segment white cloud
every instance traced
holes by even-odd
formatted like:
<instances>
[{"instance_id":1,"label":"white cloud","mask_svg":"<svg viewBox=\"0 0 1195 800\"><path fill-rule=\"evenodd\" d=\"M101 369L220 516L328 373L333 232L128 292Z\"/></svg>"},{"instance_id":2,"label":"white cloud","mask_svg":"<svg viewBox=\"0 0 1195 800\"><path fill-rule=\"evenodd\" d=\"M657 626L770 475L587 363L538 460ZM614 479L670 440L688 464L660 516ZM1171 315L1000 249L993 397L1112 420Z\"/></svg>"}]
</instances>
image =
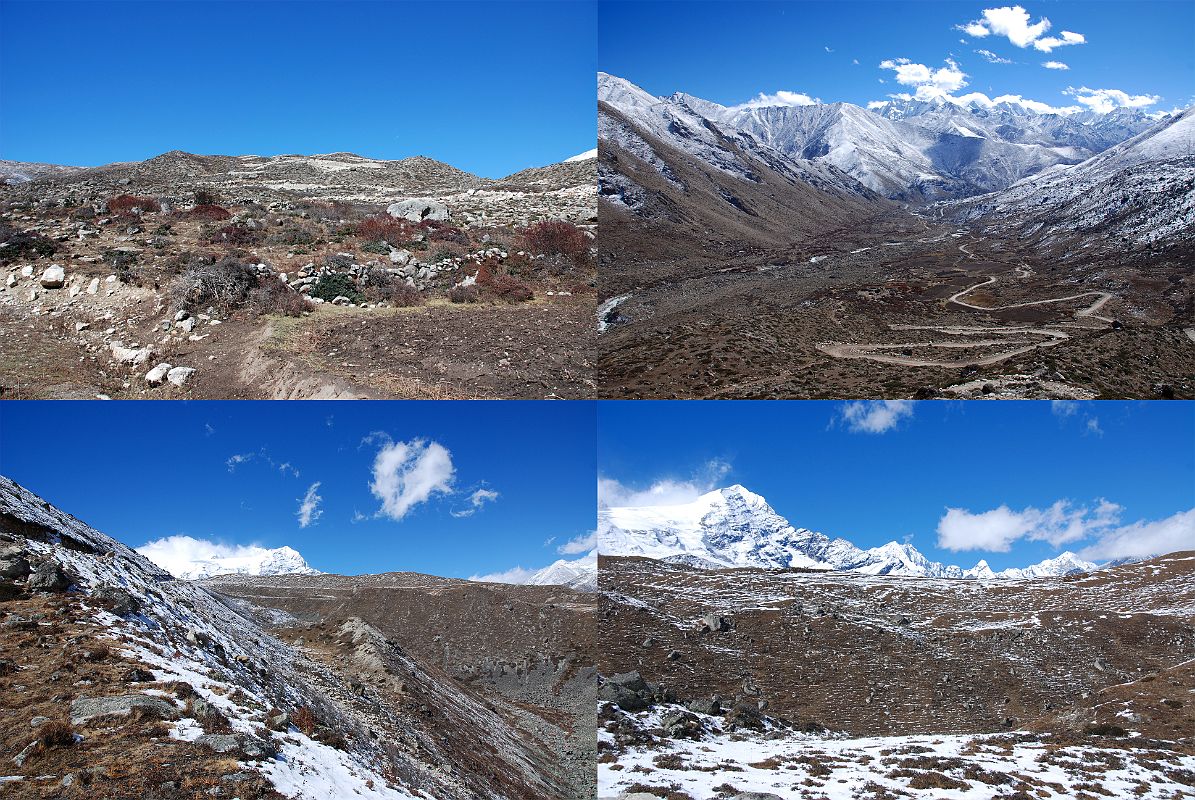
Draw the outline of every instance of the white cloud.
<instances>
[{"instance_id":1,"label":"white cloud","mask_svg":"<svg viewBox=\"0 0 1195 800\"><path fill-rule=\"evenodd\" d=\"M251 460L255 455L251 453L246 454L235 454L227 459L226 466L229 472L235 472L236 467Z\"/></svg>"},{"instance_id":2,"label":"white cloud","mask_svg":"<svg viewBox=\"0 0 1195 800\"><path fill-rule=\"evenodd\" d=\"M711 459L697 469L692 479L686 480L667 478L658 479L645 488L635 488L628 486L613 478L599 476L597 488L598 507L645 506L672 505L691 502L700 496L723 486L724 480L731 472L731 465L723 459Z\"/></svg>"},{"instance_id":3,"label":"white cloud","mask_svg":"<svg viewBox=\"0 0 1195 800\"><path fill-rule=\"evenodd\" d=\"M1051 412L1056 416L1065 418L1075 415L1079 409L1079 402L1071 400L1051 400Z\"/></svg>"},{"instance_id":4,"label":"white cloud","mask_svg":"<svg viewBox=\"0 0 1195 800\"><path fill-rule=\"evenodd\" d=\"M183 535L175 535L148 542L140 547L136 551L175 576L185 573L193 562L215 559L259 557L268 550L257 545L229 545Z\"/></svg>"},{"instance_id":5,"label":"white cloud","mask_svg":"<svg viewBox=\"0 0 1195 800\"><path fill-rule=\"evenodd\" d=\"M852 64L855 65L859 65L860 63L858 59L856 58L857 59L852 59Z\"/></svg>"},{"instance_id":6,"label":"white cloud","mask_svg":"<svg viewBox=\"0 0 1195 800\"><path fill-rule=\"evenodd\" d=\"M1156 95L1130 95L1122 90L1112 89L1091 89L1087 87L1074 88L1069 86L1063 93L1074 97L1077 102L1098 113L1107 113L1121 107L1134 108L1140 108L1155 104L1161 97Z\"/></svg>"},{"instance_id":7,"label":"white cloud","mask_svg":"<svg viewBox=\"0 0 1195 800\"><path fill-rule=\"evenodd\" d=\"M947 58L944 66L934 70L923 64L912 62L908 58L886 59L879 64L880 68L892 70L898 83L916 88L913 99L926 100L947 95L967 85L966 75L954 60Z\"/></svg>"},{"instance_id":8,"label":"white cloud","mask_svg":"<svg viewBox=\"0 0 1195 800\"><path fill-rule=\"evenodd\" d=\"M296 478L300 476L300 471L288 462L284 462L278 465L279 470L283 475L289 474Z\"/></svg>"},{"instance_id":9,"label":"white cloud","mask_svg":"<svg viewBox=\"0 0 1195 800\"><path fill-rule=\"evenodd\" d=\"M913 415L915 407L914 401L904 400L886 400L884 401L854 401L843 404L840 409L838 419L846 425L850 432L879 434L894 429L902 419Z\"/></svg>"},{"instance_id":10,"label":"white cloud","mask_svg":"<svg viewBox=\"0 0 1195 800\"><path fill-rule=\"evenodd\" d=\"M1092 507L1083 506L1073 507L1069 501L1061 500L1044 510L1032 506L1016 512L1005 505L978 514L962 508L949 508L937 525L938 546L952 551L975 550L1007 552L1013 543L1019 540L1046 541L1056 547L1093 536L1105 534L1117 524L1121 510L1120 506L1101 499Z\"/></svg>"},{"instance_id":11,"label":"white cloud","mask_svg":"<svg viewBox=\"0 0 1195 800\"><path fill-rule=\"evenodd\" d=\"M471 516L481 509L488 502L492 502L498 499L500 493L483 488L479 488L470 495L469 500L470 506L466 508L450 512L452 516L460 518Z\"/></svg>"},{"instance_id":12,"label":"white cloud","mask_svg":"<svg viewBox=\"0 0 1195 800\"><path fill-rule=\"evenodd\" d=\"M826 53L830 53L834 52L834 50L828 46L824 46L824 49Z\"/></svg>"},{"instance_id":13,"label":"white cloud","mask_svg":"<svg viewBox=\"0 0 1195 800\"><path fill-rule=\"evenodd\" d=\"M761 93L748 102L731 107L732 110L739 110L768 107L783 107L817 105L821 100L804 93L781 90L773 94Z\"/></svg>"},{"instance_id":14,"label":"white cloud","mask_svg":"<svg viewBox=\"0 0 1195 800\"><path fill-rule=\"evenodd\" d=\"M534 574L538 570L528 569L520 566L516 566L508 570L482 575L474 575L469 578L470 581L489 582L519 584L523 583Z\"/></svg>"},{"instance_id":15,"label":"white cloud","mask_svg":"<svg viewBox=\"0 0 1195 800\"><path fill-rule=\"evenodd\" d=\"M867 108L873 110L883 108L889 105L891 101L885 100L877 100L875 101L869 101L867 104Z\"/></svg>"},{"instance_id":16,"label":"white cloud","mask_svg":"<svg viewBox=\"0 0 1195 800\"><path fill-rule=\"evenodd\" d=\"M983 49L976 49L974 53L981 55L984 59L990 63L1005 64L1010 64L1015 63L1010 59L1001 57L989 50Z\"/></svg>"},{"instance_id":17,"label":"white cloud","mask_svg":"<svg viewBox=\"0 0 1195 800\"><path fill-rule=\"evenodd\" d=\"M1086 432L1095 435L1102 437L1103 436L1103 432L1097 417L1089 417L1086 421Z\"/></svg>"},{"instance_id":18,"label":"white cloud","mask_svg":"<svg viewBox=\"0 0 1195 800\"><path fill-rule=\"evenodd\" d=\"M1042 66L1048 69L1055 70L1068 70L1071 68L1066 63L1058 61L1047 61L1042 63Z\"/></svg>"},{"instance_id":19,"label":"white cloud","mask_svg":"<svg viewBox=\"0 0 1195 800\"><path fill-rule=\"evenodd\" d=\"M1093 544L1082 549L1079 554L1083 558L1098 561L1128 558L1139 558L1185 550L1195 550L1195 508L1155 521L1140 521L1108 532Z\"/></svg>"},{"instance_id":20,"label":"white cloud","mask_svg":"<svg viewBox=\"0 0 1195 800\"><path fill-rule=\"evenodd\" d=\"M569 540L557 548L557 553L565 555L571 555L587 553L597 547L597 534L595 530Z\"/></svg>"},{"instance_id":21,"label":"white cloud","mask_svg":"<svg viewBox=\"0 0 1195 800\"><path fill-rule=\"evenodd\" d=\"M407 442L392 442L387 440L376 456L373 467L373 480L370 486L373 495L383 503L377 514L397 521L403 519L413 507L428 500L436 494L451 494L455 471L450 452L437 442L418 439Z\"/></svg>"},{"instance_id":22,"label":"white cloud","mask_svg":"<svg viewBox=\"0 0 1195 800\"><path fill-rule=\"evenodd\" d=\"M317 521L323 513L319 506L323 498L316 492L321 484L317 481L310 486L301 502L297 515L300 527L305 528Z\"/></svg>"},{"instance_id":23,"label":"white cloud","mask_svg":"<svg viewBox=\"0 0 1195 800\"><path fill-rule=\"evenodd\" d=\"M1058 47L1085 43L1085 35L1065 30L1061 31L1059 36L1044 36L1052 24L1048 18L1043 17L1037 22L1031 24L1029 12L1019 5L984 10L981 18L955 27L973 37L982 38L992 35L1005 36L1013 44L1021 48L1031 47L1042 52L1049 52Z\"/></svg>"}]
</instances>

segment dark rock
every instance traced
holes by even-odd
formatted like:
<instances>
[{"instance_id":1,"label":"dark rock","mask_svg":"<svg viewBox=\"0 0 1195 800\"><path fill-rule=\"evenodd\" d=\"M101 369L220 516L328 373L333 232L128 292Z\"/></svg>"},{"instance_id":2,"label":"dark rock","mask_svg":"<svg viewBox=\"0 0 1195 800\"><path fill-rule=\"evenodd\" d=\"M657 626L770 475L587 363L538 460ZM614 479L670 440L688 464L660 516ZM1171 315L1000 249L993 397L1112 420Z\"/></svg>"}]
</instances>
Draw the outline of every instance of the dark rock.
<instances>
[{"instance_id":1,"label":"dark rock","mask_svg":"<svg viewBox=\"0 0 1195 800\"><path fill-rule=\"evenodd\" d=\"M77 725L93 718L129 715L135 710L141 710L162 719L178 719L179 711L172 703L165 699L141 694L132 694L98 698L78 698L71 704L71 723Z\"/></svg>"},{"instance_id":2,"label":"dark rock","mask_svg":"<svg viewBox=\"0 0 1195 800\"><path fill-rule=\"evenodd\" d=\"M49 561L38 566L28 579L27 586L30 590L57 593L65 592L70 586L72 582L68 576L56 562Z\"/></svg>"}]
</instances>

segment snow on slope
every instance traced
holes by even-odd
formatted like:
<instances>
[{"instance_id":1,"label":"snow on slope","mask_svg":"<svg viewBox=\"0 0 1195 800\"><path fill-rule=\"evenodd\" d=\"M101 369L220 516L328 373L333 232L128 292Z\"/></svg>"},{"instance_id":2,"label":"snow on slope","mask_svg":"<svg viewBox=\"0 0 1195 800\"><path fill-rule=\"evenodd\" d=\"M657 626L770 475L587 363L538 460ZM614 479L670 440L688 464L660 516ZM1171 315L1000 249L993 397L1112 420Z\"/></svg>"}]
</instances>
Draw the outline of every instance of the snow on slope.
<instances>
[{"instance_id":1,"label":"snow on slope","mask_svg":"<svg viewBox=\"0 0 1195 800\"><path fill-rule=\"evenodd\" d=\"M597 157L598 153L597 148L592 149L566 159L563 163L567 163L584 161L595 158Z\"/></svg>"},{"instance_id":2,"label":"snow on slope","mask_svg":"<svg viewBox=\"0 0 1195 800\"><path fill-rule=\"evenodd\" d=\"M641 556L707 568L748 567L829 569L867 574L970 579L1040 577L1093 570L1098 566L1068 553L1029 568L994 573L983 560L968 570L931 561L911 545L892 542L866 551L841 538L833 540L821 533L794 527L760 496L739 485L712 491L687 504L643 507L613 507L600 510L598 530L599 550L604 555Z\"/></svg>"}]
</instances>

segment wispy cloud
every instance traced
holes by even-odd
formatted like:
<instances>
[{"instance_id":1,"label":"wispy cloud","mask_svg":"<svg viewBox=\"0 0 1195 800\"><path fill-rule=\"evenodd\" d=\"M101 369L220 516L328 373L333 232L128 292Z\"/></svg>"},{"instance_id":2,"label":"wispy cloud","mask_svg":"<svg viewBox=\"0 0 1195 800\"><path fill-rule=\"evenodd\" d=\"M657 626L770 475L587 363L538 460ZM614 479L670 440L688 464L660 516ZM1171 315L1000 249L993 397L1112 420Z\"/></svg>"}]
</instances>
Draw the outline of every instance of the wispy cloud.
<instances>
[{"instance_id":1,"label":"wispy cloud","mask_svg":"<svg viewBox=\"0 0 1195 800\"><path fill-rule=\"evenodd\" d=\"M375 456L370 487L372 494L383 503L377 514L398 521L402 520L411 509L438 494L452 494L455 471L450 452L437 442L418 439L407 442L388 442L388 438Z\"/></svg>"},{"instance_id":2,"label":"wispy cloud","mask_svg":"<svg viewBox=\"0 0 1195 800\"><path fill-rule=\"evenodd\" d=\"M995 552L1007 552L1018 540L1045 541L1056 547L1107 533L1119 522L1122 509L1118 504L1101 499L1091 506L1076 506L1066 500L1059 500L1046 509L1028 507L1018 511L1004 505L978 513L962 508L950 508L939 521L937 528L939 547L953 551L976 550Z\"/></svg>"},{"instance_id":3,"label":"wispy cloud","mask_svg":"<svg viewBox=\"0 0 1195 800\"><path fill-rule=\"evenodd\" d=\"M496 501L500 495L495 491L483 488L479 488L472 493L469 497L469 506L462 509L451 511L450 514L455 517L461 518L471 516L480 510L487 503Z\"/></svg>"},{"instance_id":4,"label":"wispy cloud","mask_svg":"<svg viewBox=\"0 0 1195 800\"><path fill-rule=\"evenodd\" d=\"M977 49L973 51L982 57L989 63L1004 64L1010 64L1015 63L1010 59L1004 58L989 50L983 49Z\"/></svg>"},{"instance_id":5,"label":"wispy cloud","mask_svg":"<svg viewBox=\"0 0 1195 800\"><path fill-rule=\"evenodd\" d=\"M1042 63L1042 66L1048 69L1065 71L1070 69L1069 65L1063 62L1057 61L1047 61Z\"/></svg>"},{"instance_id":6,"label":"wispy cloud","mask_svg":"<svg viewBox=\"0 0 1195 800\"><path fill-rule=\"evenodd\" d=\"M300 527L305 528L314 523L322 516L323 511L319 508L322 498L317 492L321 482L317 481L310 486L301 502L297 515Z\"/></svg>"},{"instance_id":7,"label":"wispy cloud","mask_svg":"<svg viewBox=\"0 0 1195 800\"><path fill-rule=\"evenodd\" d=\"M1092 89L1084 86L1079 88L1068 87L1063 93L1074 97L1077 102L1098 113L1107 113L1119 108L1143 108L1157 103L1161 98L1157 95L1131 95L1119 89Z\"/></svg>"},{"instance_id":8,"label":"wispy cloud","mask_svg":"<svg viewBox=\"0 0 1195 800\"><path fill-rule=\"evenodd\" d=\"M1097 561L1146 557L1180 551L1195 550L1195 508L1159 520L1151 521L1140 521L1107 532L1096 542L1080 551L1079 555L1084 558Z\"/></svg>"},{"instance_id":9,"label":"wispy cloud","mask_svg":"<svg viewBox=\"0 0 1195 800\"><path fill-rule=\"evenodd\" d=\"M721 487L731 471L731 465L723 459L712 459L700 465L689 479L661 477L645 485L634 486L625 484L614 478L599 475L597 489L598 507L643 506L674 505L690 502L702 495Z\"/></svg>"},{"instance_id":10,"label":"wispy cloud","mask_svg":"<svg viewBox=\"0 0 1195 800\"><path fill-rule=\"evenodd\" d=\"M913 416L916 402L907 400L886 400L884 401L853 401L845 403L840 407L836 420L845 425L848 431L857 433L880 434L896 429L902 420Z\"/></svg>"},{"instance_id":11,"label":"wispy cloud","mask_svg":"<svg viewBox=\"0 0 1195 800\"><path fill-rule=\"evenodd\" d=\"M516 566L508 570L480 575L474 575L469 578L470 581L519 584L523 583L534 574L537 570Z\"/></svg>"},{"instance_id":12,"label":"wispy cloud","mask_svg":"<svg viewBox=\"0 0 1195 800\"><path fill-rule=\"evenodd\" d=\"M597 545L597 534L595 530L569 540L564 543L557 548L558 553L564 555L575 555L591 552Z\"/></svg>"},{"instance_id":13,"label":"wispy cloud","mask_svg":"<svg viewBox=\"0 0 1195 800\"><path fill-rule=\"evenodd\" d=\"M226 460L226 466L229 472L235 472L237 467L253 459L254 454L250 453L245 454L234 454Z\"/></svg>"}]
</instances>

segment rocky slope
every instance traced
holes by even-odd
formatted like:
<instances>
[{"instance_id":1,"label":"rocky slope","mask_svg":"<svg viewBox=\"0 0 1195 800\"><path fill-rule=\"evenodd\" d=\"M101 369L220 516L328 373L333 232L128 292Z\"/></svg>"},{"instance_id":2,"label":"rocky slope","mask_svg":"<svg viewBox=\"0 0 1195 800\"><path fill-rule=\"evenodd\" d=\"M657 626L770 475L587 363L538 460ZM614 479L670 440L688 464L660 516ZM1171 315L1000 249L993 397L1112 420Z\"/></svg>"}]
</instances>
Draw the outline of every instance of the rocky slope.
<instances>
[{"instance_id":1,"label":"rocky slope","mask_svg":"<svg viewBox=\"0 0 1195 800\"><path fill-rule=\"evenodd\" d=\"M1097 566L1068 552L1029 567L993 572L984 560L969 569L932 562L911 545L894 542L864 550L841 538L831 539L824 534L793 526L761 497L738 485L706 493L692 502L680 505L641 507L613 507L599 510L599 551L606 556L642 556L703 568L751 567L777 569L799 568L856 572L861 574L967 579L1011 579L1065 575L1094 570Z\"/></svg>"},{"instance_id":2,"label":"rocky slope","mask_svg":"<svg viewBox=\"0 0 1195 800\"><path fill-rule=\"evenodd\" d=\"M1127 242L1148 247L1191 243L1195 238L1195 150L1195 107L1161 120L1139 134L1073 167L1056 167L1019 182L1000 192L957 204L940 206L933 211L960 221L978 222L1005 236L1016 235L1046 247L1077 241L1080 248L1097 247L1104 243L1120 245Z\"/></svg>"},{"instance_id":3,"label":"rocky slope","mask_svg":"<svg viewBox=\"0 0 1195 800\"><path fill-rule=\"evenodd\" d=\"M377 160L350 153L308 155L244 156L201 155L174 150L141 162L118 163L89 168L61 168L5 162L4 174L27 174L32 180L11 182L3 196L16 203L59 203L65 198L76 205L122 193L150 195L184 206L196 190L208 190L239 204L250 202L266 205L303 199L356 203L387 204L411 198L428 199L447 204L456 221L472 225L525 225L543 218L562 218L582 224L596 221L595 195L596 167L594 160L558 164L522 171L498 180L482 178L422 155L399 160Z\"/></svg>"},{"instance_id":4,"label":"rocky slope","mask_svg":"<svg viewBox=\"0 0 1195 800\"><path fill-rule=\"evenodd\" d=\"M831 164L794 159L730 126L720 126L673 99L654 97L628 81L605 74L598 74L599 186L603 212L602 227L603 249L617 249L620 241L628 252L649 256L660 250L673 254L764 245L774 245L825 232L886 208L878 195Z\"/></svg>"},{"instance_id":5,"label":"rocky slope","mask_svg":"<svg viewBox=\"0 0 1195 800\"><path fill-rule=\"evenodd\" d=\"M551 725L537 723L551 715L512 703L495 703L492 696L447 674L445 670L360 617L344 615L308 634L310 640L287 645L276 634L301 625L281 611L264 612L168 574L129 548L60 511L6 478L0 478L0 704L2 776L6 796L37 798L207 797L211 796L323 798L328 796L467 798L576 797L571 776L561 765ZM412 607L423 594L417 591L406 597Z\"/></svg>"},{"instance_id":6,"label":"rocky slope","mask_svg":"<svg viewBox=\"0 0 1195 800\"><path fill-rule=\"evenodd\" d=\"M677 798L737 797L741 792L767 792L753 797L941 797L945 796L1002 797L1049 788L1043 797L1128 796L1163 798L1189 785L1195 769L1195 727L1186 708L1195 689L1189 666L1195 658L1195 553L1178 553L1090 574L1025 581L969 581L750 569L704 570L642 558L603 558L602 587L599 795L612 798L667 789Z\"/></svg>"}]
</instances>

